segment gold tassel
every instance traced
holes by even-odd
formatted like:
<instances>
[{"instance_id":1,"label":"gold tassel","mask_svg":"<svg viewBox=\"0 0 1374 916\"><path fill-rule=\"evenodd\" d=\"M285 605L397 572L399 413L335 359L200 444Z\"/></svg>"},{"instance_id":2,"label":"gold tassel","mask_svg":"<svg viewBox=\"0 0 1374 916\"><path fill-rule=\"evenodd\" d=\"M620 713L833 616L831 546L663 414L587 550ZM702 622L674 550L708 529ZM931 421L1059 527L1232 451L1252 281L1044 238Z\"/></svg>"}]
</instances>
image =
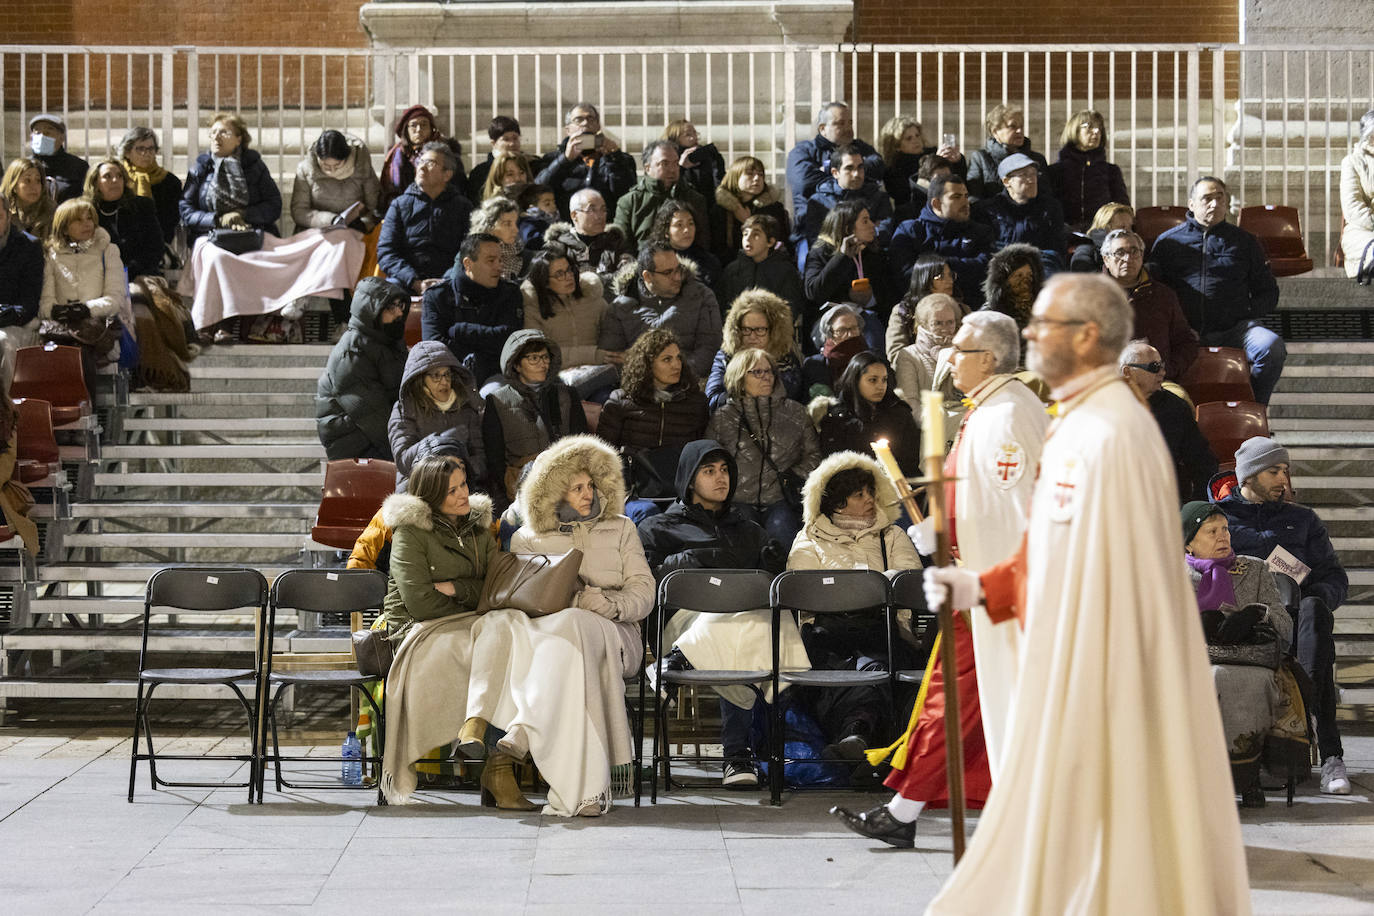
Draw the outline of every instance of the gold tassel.
<instances>
[{"instance_id":1,"label":"gold tassel","mask_svg":"<svg viewBox=\"0 0 1374 916\"><path fill-rule=\"evenodd\" d=\"M940 643L943 633L937 633L932 646L925 671L912 712L908 727L897 741L885 748L872 749L864 752L870 765L877 766L892 755L892 766L897 769L904 769L907 760L909 740L923 710L932 676L934 666L939 655Z\"/></svg>"}]
</instances>

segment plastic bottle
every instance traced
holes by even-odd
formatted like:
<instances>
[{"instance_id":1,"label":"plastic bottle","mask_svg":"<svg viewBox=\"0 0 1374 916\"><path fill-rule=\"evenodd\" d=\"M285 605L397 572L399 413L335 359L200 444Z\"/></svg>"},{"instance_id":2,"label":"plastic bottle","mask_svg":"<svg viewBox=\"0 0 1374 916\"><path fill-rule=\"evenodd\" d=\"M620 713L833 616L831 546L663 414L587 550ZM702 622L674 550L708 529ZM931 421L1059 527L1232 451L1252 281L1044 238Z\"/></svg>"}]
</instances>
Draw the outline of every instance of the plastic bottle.
<instances>
[{"instance_id":1,"label":"plastic bottle","mask_svg":"<svg viewBox=\"0 0 1374 916\"><path fill-rule=\"evenodd\" d=\"M341 755L343 759L341 765L341 780L345 785L356 786L362 785L362 768L361 764L362 752L361 744L354 731L349 731L341 748Z\"/></svg>"}]
</instances>

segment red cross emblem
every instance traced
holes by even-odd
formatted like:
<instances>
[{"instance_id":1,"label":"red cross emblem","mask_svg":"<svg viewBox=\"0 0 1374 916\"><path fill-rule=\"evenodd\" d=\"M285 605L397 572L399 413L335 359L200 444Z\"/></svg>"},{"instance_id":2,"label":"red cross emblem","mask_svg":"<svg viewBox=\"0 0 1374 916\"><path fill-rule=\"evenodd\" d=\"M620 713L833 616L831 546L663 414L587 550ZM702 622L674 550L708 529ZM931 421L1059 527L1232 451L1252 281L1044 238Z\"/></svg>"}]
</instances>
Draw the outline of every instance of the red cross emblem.
<instances>
[{"instance_id":1,"label":"red cross emblem","mask_svg":"<svg viewBox=\"0 0 1374 916\"><path fill-rule=\"evenodd\" d=\"M997 467L1001 480L1005 481L1009 480L1010 473L1018 467L1019 461L1002 459L997 462Z\"/></svg>"},{"instance_id":2,"label":"red cross emblem","mask_svg":"<svg viewBox=\"0 0 1374 916\"><path fill-rule=\"evenodd\" d=\"M1063 509L1072 501L1075 484L1063 481L1060 481L1055 483L1056 491L1055 489L1054 499L1058 508Z\"/></svg>"}]
</instances>

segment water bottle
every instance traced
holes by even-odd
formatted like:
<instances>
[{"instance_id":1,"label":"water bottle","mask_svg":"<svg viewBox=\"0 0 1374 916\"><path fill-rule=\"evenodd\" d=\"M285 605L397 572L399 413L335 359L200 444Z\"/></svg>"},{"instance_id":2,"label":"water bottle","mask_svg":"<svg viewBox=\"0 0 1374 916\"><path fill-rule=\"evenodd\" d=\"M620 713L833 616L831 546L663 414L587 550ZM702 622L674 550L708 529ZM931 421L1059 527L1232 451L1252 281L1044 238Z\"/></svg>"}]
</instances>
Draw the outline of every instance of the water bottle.
<instances>
[{"instance_id":1,"label":"water bottle","mask_svg":"<svg viewBox=\"0 0 1374 916\"><path fill-rule=\"evenodd\" d=\"M354 731L349 731L341 748L341 755L343 759L341 765L341 780L345 785L356 786L362 785L362 767L361 763L362 753L361 744Z\"/></svg>"}]
</instances>

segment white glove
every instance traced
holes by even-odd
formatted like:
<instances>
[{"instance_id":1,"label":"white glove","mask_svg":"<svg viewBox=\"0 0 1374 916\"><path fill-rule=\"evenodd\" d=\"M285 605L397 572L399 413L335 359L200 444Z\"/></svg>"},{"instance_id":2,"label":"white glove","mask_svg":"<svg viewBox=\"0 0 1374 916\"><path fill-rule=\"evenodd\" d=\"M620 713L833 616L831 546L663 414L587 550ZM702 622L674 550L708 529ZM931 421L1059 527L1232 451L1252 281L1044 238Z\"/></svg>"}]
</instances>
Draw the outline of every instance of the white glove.
<instances>
[{"instance_id":1,"label":"white glove","mask_svg":"<svg viewBox=\"0 0 1374 916\"><path fill-rule=\"evenodd\" d=\"M592 586L586 586L574 596L573 606L591 611L608 619L615 619L615 610L611 603L602 592L600 588Z\"/></svg>"},{"instance_id":2,"label":"white glove","mask_svg":"<svg viewBox=\"0 0 1374 916\"><path fill-rule=\"evenodd\" d=\"M981 593L981 586L978 574L970 569L958 567L930 567L925 569L923 577L923 589L928 607L932 610L937 609L948 598L954 609L969 609L980 603Z\"/></svg>"},{"instance_id":3,"label":"white glove","mask_svg":"<svg viewBox=\"0 0 1374 916\"><path fill-rule=\"evenodd\" d=\"M918 553L929 556L934 554L936 547L936 540L934 518L929 516L919 523L908 527L907 532L913 542Z\"/></svg>"}]
</instances>

